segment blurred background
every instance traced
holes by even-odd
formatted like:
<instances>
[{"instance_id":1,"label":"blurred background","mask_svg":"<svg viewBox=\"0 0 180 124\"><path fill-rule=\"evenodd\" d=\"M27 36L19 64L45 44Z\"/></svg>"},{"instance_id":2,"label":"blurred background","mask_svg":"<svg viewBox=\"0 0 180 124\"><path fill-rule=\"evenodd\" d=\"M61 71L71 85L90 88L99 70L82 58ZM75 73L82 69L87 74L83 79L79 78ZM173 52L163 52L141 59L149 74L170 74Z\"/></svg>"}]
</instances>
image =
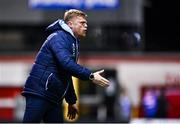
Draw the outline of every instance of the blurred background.
<instances>
[{"instance_id":1,"label":"blurred background","mask_svg":"<svg viewBox=\"0 0 180 124\"><path fill-rule=\"evenodd\" d=\"M82 81L74 78L74 83L78 97L78 102L80 113L74 122L112 122L135 123L154 123L158 122L169 123L180 123L180 49L179 24L180 20L178 11L179 7L176 1L160 0L0 0L0 122L21 122L24 112L25 103L24 99L20 94L26 79L33 63L35 56L42 44L46 40L46 35L44 31L47 26L56 20L63 17L63 13L68 9L73 8L81 9L88 14L88 30L87 37L82 40L80 44L80 58L79 63L95 71L101 69L105 69L104 76L111 81L110 86L104 89L95 85L89 81ZM63 104L66 112L66 103ZM69 121L65 116L65 121Z\"/></svg>"}]
</instances>

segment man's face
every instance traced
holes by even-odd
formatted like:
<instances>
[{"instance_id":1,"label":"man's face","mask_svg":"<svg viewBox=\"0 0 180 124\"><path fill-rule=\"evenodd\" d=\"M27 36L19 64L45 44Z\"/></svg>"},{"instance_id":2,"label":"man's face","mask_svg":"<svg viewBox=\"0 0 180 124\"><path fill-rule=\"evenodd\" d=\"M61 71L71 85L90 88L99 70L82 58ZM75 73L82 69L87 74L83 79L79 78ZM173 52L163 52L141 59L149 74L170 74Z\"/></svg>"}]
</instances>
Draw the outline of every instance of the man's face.
<instances>
[{"instance_id":1,"label":"man's face","mask_svg":"<svg viewBox=\"0 0 180 124\"><path fill-rule=\"evenodd\" d=\"M74 34L77 38L82 38L86 36L87 28L87 20L81 16L79 16L72 18L68 23L68 24L72 30Z\"/></svg>"}]
</instances>

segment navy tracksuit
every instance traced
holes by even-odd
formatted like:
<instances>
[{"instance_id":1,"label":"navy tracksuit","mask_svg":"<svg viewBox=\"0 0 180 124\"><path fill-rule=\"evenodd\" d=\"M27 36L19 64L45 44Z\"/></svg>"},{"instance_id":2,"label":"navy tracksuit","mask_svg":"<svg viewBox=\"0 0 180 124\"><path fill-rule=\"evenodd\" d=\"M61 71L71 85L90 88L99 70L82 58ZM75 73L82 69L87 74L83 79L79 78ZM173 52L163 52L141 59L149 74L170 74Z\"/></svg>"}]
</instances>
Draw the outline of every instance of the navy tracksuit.
<instances>
[{"instance_id":1,"label":"navy tracksuit","mask_svg":"<svg viewBox=\"0 0 180 124\"><path fill-rule=\"evenodd\" d=\"M45 122L63 122L62 112L61 105L63 98L65 98L66 102L70 104L75 104L77 99L74 89L72 81L72 75L83 80L88 80L90 75L92 72L88 69L78 64L77 63L79 51L78 52L79 41L74 35L72 31L66 23L62 20L58 20L46 28L46 30L49 34L49 35L39 51L36 58L29 75L27 79L23 90L22 95L26 97L26 108L23 122L39 122L42 120Z\"/></svg>"}]
</instances>

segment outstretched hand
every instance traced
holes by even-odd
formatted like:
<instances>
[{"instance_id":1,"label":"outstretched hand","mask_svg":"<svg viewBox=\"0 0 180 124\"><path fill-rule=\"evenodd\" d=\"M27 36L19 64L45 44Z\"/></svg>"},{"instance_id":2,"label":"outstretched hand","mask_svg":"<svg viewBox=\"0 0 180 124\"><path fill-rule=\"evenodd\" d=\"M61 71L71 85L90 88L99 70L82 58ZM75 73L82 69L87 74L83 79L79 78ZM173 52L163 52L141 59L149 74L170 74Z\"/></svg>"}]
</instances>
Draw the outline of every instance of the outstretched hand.
<instances>
[{"instance_id":1,"label":"outstretched hand","mask_svg":"<svg viewBox=\"0 0 180 124\"><path fill-rule=\"evenodd\" d=\"M103 87L105 87L109 86L109 80L108 80L100 75L101 74L105 71L103 70L98 71L93 73L94 77L93 81L92 79L93 83L94 83Z\"/></svg>"}]
</instances>

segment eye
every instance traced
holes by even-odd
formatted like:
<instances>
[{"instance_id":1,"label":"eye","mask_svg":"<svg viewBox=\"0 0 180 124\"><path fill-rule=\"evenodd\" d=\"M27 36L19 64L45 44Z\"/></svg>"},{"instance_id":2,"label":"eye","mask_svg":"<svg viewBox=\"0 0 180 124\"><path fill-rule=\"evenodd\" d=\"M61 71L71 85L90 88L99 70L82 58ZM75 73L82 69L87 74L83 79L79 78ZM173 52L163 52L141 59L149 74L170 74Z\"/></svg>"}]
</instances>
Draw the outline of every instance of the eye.
<instances>
[{"instance_id":1,"label":"eye","mask_svg":"<svg viewBox=\"0 0 180 124\"><path fill-rule=\"evenodd\" d=\"M82 25L86 25L86 22L81 22Z\"/></svg>"}]
</instances>

